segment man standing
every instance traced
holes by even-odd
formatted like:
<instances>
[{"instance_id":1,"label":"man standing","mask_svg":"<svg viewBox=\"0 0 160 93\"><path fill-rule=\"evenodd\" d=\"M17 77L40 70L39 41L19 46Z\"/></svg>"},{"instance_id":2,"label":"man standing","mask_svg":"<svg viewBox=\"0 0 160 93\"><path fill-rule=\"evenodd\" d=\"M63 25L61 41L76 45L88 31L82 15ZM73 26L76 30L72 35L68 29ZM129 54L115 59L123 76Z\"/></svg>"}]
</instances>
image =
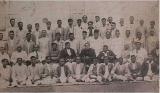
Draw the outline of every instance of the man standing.
<instances>
[{"instance_id":1,"label":"man standing","mask_svg":"<svg viewBox=\"0 0 160 93\"><path fill-rule=\"evenodd\" d=\"M75 27L75 31L74 36L75 34L75 39L81 39L82 37L82 31L83 31L81 23L82 23L82 20L81 19L77 19L77 26Z\"/></svg>"},{"instance_id":2,"label":"man standing","mask_svg":"<svg viewBox=\"0 0 160 93\"><path fill-rule=\"evenodd\" d=\"M62 26L62 20L57 20L57 25L58 25L54 32L56 33L60 33L61 34L61 38L62 40L66 40L66 34L65 30ZM55 38L52 39L55 40Z\"/></svg>"},{"instance_id":3,"label":"man standing","mask_svg":"<svg viewBox=\"0 0 160 93\"><path fill-rule=\"evenodd\" d=\"M79 50L78 49L78 41L74 38L74 34L72 33L69 34L69 39L65 41L67 42L70 42L70 45L73 50L74 48L74 50L76 53L77 54Z\"/></svg>"},{"instance_id":4,"label":"man standing","mask_svg":"<svg viewBox=\"0 0 160 93\"><path fill-rule=\"evenodd\" d=\"M81 50L85 48L85 46L84 48L85 43L89 42L89 39L87 37L87 33L88 32L84 31L82 33L82 39L79 40L79 52L81 52Z\"/></svg>"},{"instance_id":5,"label":"man standing","mask_svg":"<svg viewBox=\"0 0 160 93\"><path fill-rule=\"evenodd\" d=\"M135 34L136 26L135 27L136 24L135 23L134 16L130 16L129 19L129 23L127 29L130 30L131 37L134 38L135 38Z\"/></svg>"},{"instance_id":6,"label":"man standing","mask_svg":"<svg viewBox=\"0 0 160 93\"><path fill-rule=\"evenodd\" d=\"M93 36L94 26L93 28L93 23L94 22L90 21L88 23L88 29L84 31L87 31L88 35L88 37L92 37Z\"/></svg>"},{"instance_id":7,"label":"man standing","mask_svg":"<svg viewBox=\"0 0 160 93\"><path fill-rule=\"evenodd\" d=\"M156 48L156 44L158 41L158 37L156 36L154 31L152 30L148 32L150 33L149 34L147 40L147 49L148 53L151 53L152 50Z\"/></svg>"},{"instance_id":8,"label":"man standing","mask_svg":"<svg viewBox=\"0 0 160 93\"><path fill-rule=\"evenodd\" d=\"M8 41L4 40L4 33L1 33L0 31L0 43L1 41L0 47L4 47L7 48L7 42Z\"/></svg>"},{"instance_id":9,"label":"man standing","mask_svg":"<svg viewBox=\"0 0 160 93\"><path fill-rule=\"evenodd\" d=\"M122 36L119 36L123 38L125 35L126 27L124 23L124 18L120 18L120 20L119 24L118 29L121 35Z\"/></svg>"},{"instance_id":10,"label":"man standing","mask_svg":"<svg viewBox=\"0 0 160 93\"><path fill-rule=\"evenodd\" d=\"M105 34L107 30L106 18L103 18L101 19L102 25L100 28L100 34L101 38L105 38Z\"/></svg>"},{"instance_id":11,"label":"man standing","mask_svg":"<svg viewBox=\"0 0 160 93\"><path fill-rule=\"evenodd\" d=\"M82 18L82 27L83 31L87 31L88 26L87 22L88 24L88 19L87 15L84 15Z\"/></svg>"},{"instance_id":12,"label":"man standing","mask_svg":"<svg viewBox=\"0 0 160 93\"><path fill-rule=\"evenodd\" d=\"M73 19L68 19L68 27L66 28L66 32L67 34L66 39L68 39L69 38L69 34L72 33L75 35L75 29L73 25Z\"/></svg>"},{"instance_id":13,"label":"man standing","mask_svg":"<svg viewBox=\"0 0 160 93\"><path fill-rule=\"evenodd\" d=\"M112 45L111 50L113 50L114 54L115 52L116 58L118 58L122 56L122 52L124 48L124 40L121 36L121 32L120 34L119 30L116 30L115 34L115 38L112 39L112 43L111 47Z\"/></svg>"},{"instance_id":14,"label":"man standing","mask_svg":"<svg viewBox=\"0 0 160 93\"><path fill-rule=\"evenodd\" d=\"M42 52L45 56L46 54L46 57L49 52L49 37L48 39L46 30L42 30L42 36L39 40L38 46L39 44L40 48L40 52Z\"/></svg>"},{"instance_id":15,"label":"man standing","mask_svg":"<svg viewBox=\"0 0 160 93\"><path fill-rule=\"evenodd\" d=\"M32 39L32 34L31 33L27 33L26 36L25 40L24 41L23 46L24 52L25 50L28 56L29 54L30 52L31 54L34 44L36 44L32 41L31 37Z\"/></svg>"},{"instance_id":16,"label":"man standing","mask_svg":"<svg viewBox=\"0 0 160 93\"><path fill-rule=\"evenodd\" d=\"M64 47L64 41L61 37L61 34L60 33L56 33L55 36L55 41L52 41L57 44L58 50L61 51Z\"/></svg>"},{"instance_id":17,"label":"man standing","mask_svg":"<svg viewBox=\"0 0 160 93\"><path fill-rule=\"evenodd\" d=\"M16 32L16 36L22 43L25 37L26 32L24 31L23 26L23 22L18 22L18 30Z\"/></svg>"},{"instance_id":18,"label":"man standing","mask_svg":"<svg viewBox=\"0 0 160 93\"><path fill-rule=\"evenodd\" d=\"M104 39L103 40L103 45L107 45L110 50L112 46L112 43L111 32L109 31L107 31Z\"/></svg>"},{"instance_id":19,"label":"man standing","mask_svg":"<svg viewBox=\"0 0 160 93\"><path fill-rule=\"evenodd\" d=\"M96 29L100 29L101 25L100 18L99 16L95 16L94 28Z\"/></svg>"},{"instance_id":20,"label":"man standing","mask_svg":"<svg viewBox=\"0 0 160 93\"><path fill-rule=\"evenodd\" d=\"M102 51L103 44L103 40L102 40L100 36L99 38L99 30L95 29L94 32L94 36L90 38L90 43L92 48L95 50L96 54L97 56L99 52Z\"/></svg>"},{"instance_id":21,"label":"man standing","mask_svg":"<svg viewBox=\"0 0 160 93\"><path fill-rule=\"evenodd\" d=\"M19 43L19 39L18 41L17 38L16 39L14 31L10 31L9 33L9 37L7 43L7 48L9 56L11 57L12 53L15 51L16 47Z\"/></svg>"},{"instance_id":22,"label":"man standing","mask_svg":"<svg viewBox=\"0 0 160 93\"><path fill-rule=\"evenodd\" d=\"M36 40L36 44L38 44L39 39L41 35L40 31L40 27L39 23L35 23L35 29L33 33L34 36Z\"/></svg>"},{"instance_id":23,"label":"man standing","mask_svg":"<svg viewBox=\"0 0 160 93\"><path fill-rule=\"evenodd\" d=\"M144 40L144 46L146 46L147 33L147 29L144 25L144 20L140 20L139 22L140 24L136 29L135 35L136 33L136 36L138 32L141 32L142 33L142 37Z\"/></svg>"}]
</instances>

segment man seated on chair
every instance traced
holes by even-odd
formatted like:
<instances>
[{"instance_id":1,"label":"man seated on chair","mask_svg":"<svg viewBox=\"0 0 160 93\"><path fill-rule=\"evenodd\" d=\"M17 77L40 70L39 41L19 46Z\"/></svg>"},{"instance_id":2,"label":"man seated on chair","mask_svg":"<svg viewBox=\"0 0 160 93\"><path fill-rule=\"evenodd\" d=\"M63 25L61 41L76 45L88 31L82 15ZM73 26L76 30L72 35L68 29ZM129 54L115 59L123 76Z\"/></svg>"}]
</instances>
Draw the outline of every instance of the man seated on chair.
<instances>
[{"instance_id":1,"label":"man seated on chair","mask_svg":"<svg viewBox=\"0 0 160 93\"><path fill-rule=\"evenodd\" d=\"M158 77L159 65L157 65L153 58L153 57L150 53L148 56L148 60L147 58L142 65L142 68L141 73L144 78L145 81L157 81L158 79Z\"/></svg>"},{"instance_id":2,"label":"man seated on chair","mask_svg":"<svg viewBox=\"0 0 160 93\"><path fill-rule=\"evenodd\" d=\"M9 64L8 59L2 59L2 67L0 69L0 84L1 82L0 88L5 88L9 86L10 86L11 82L11 76L12 70L10 65Z\"/></svg>"},{"instance_id":3,"label":"man seated on chair","mask_svg":"<svg viewBox=\"0 0 160 93\"><path fill-rule=\"evenodd\" d=\"M111 72L114 80L120 80L124 81L128 80L128 69L124 62L122 57L121 56L118 60L118 61L115 65Z\"/></svg>"},{"instance_id":4,"label":"man seated on chair","mask_svg":"<svg viewBox=\"0 0 160 93\"><path fill-rule=\"evenodd\" d=\"M95 58L94 57L93 62L90 66L88 72L82 79L82 81L93 83L94 82L102 82L102 79L100 75L99 77L99 69L100 65L99 64L101 63L99 63L97 58Z\"/></svg>"},{"instance_id":5,"label":"man seated on chair","mask_svg":"<svg viewBox=\"0 0 160 93\"><path fill-rule=\"evenodd\" d=\"M68 66L65 65L65 59L61 58L59 61L59 66L57 68L56 73L58 78L56 79L58 79L57 82L64 83L70 82L74 81L71 75L71 72Z\"/></svg>"},{"instance_id":6,"label":"man seated on chair","mask_svg":"<svg viewBox=\"0 0 160 93\"><path fill-rule=\"evenodd\" d=\"M136 57L135 55L131 55L131 63L128 64L129 74L129 79L132 80L137 81L138 80L142 80L142 78L140 74L141 74L141 66L139 62L137 62Z\"/></svg>"},{"instance_id":7,"label":"man seated on chair","mask_svg":"<svg viewBox=\"0 0 160 93\"><path fill-rule=\"evenodd\" d=\"M13 69L12 78L13 80L12 85L14 86L25 85L26 84L27 76L27 66L23 64L23 62L22 58L17 58L17 64L14 65L12 71Z\"/></svg>"},{"instance_id":8,"label":"man seated on chair","mask_svg":"<svg viewBox=\"0 0 160 93\"><path fill-rule=\"evenodd\" d=\"M60 53L60 58L64 58L66 61L65 66L66 64L69 68L71 72L72 74L73 72L73 68L72 70L73 64L75 64L76 53L75 53L74 49L70 48L70 43L68 42L65 43L65 47Z\"/></svg>"},{"instance_id":9,"label":"man seated on chair","mask_svg":"<svg viewBox=\"0 0 160 93\"><path fill-rule=\"evenodd\" d=\"M73 74L73 78L78 82L82 81L82 79L85 74L85 68L84 64L81 60L80 57L77 57L76 59L76 63L77 64L73 65L73 72L74 70Z\"/></svg>"},{"instance_id":10,"label":"man seated on chair","mask_svg":"<svg viewBox=\"0 0 160 93\"><path fill-rule=\"evenodd\" d=\"M116 55L110 50L108 49L108 45L104 45L103 47L103 51L100 52L98 56L98 57L101 61L102 63L105 57L108 57L108 60L111 60L109 61L114 62L115 58L116 60Z\"/></svg>"},{"instance_id":11,"label":"man seated on chair","mask_svg":"<svg viewBox=\"0 0 160 93\"><path fill-rule=\"evenodd\" d=\"M104 60L103 58L104 65L101 65L100 69L99 67L99 74L102 78L102 81L105 82L112 81L111 76L111 70L113 69L113 65L110 61L108 57L104 57Z\"/></svg>"}]
</instances>

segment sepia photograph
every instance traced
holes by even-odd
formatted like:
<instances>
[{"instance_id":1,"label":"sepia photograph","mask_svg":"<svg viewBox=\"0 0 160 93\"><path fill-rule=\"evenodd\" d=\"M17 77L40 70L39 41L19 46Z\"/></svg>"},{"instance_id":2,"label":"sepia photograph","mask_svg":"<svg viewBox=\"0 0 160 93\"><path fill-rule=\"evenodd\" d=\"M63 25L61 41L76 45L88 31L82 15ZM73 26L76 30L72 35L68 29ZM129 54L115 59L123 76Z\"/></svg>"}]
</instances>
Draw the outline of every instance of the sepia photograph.
<instances>
[{"instance_id":1,"label":"sepia photograph","mask_svg":"<svg viewBox=\"0 0 160 93\"><path fill-rule=\"evenodd\" d=\"M140 1L126 0L112 0L76 0L34 0L0 0L0 92L104 92L146 92L159 93L159 0Z\"/></svg>"}]
</instances>

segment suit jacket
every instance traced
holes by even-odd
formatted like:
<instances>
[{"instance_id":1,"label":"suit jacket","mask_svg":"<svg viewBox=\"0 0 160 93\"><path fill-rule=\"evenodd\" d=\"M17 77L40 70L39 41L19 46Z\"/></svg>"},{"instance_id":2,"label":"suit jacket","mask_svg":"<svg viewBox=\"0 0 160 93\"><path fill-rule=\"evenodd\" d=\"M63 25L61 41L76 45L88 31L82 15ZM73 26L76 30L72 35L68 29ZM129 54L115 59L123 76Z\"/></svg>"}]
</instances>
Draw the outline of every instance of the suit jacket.
<instances>
[{"instance_id":1,"label":"suit jacket","mask_svg":"<svg viewBox=\"0 0 160 93\"><path fill-rule=\"evenodd\" d=\"M149 68L149 63L145 62L142 64L141 70L141 74L143 77L147 75ZM159 73L158 65L154 62L152 63L151 64L151 69L152 73L157 74Z\"/></svg>"},{"instance_id":2,"label":"suit jacket","mask_svg":"<svg viewBox=\"0 0 160 93\"><path fill-rule=\"evenodd\" d=\"M108 56L110 60L112 60L116 58L116 55L110 50L107 51L107 56ZM101 60L101 62L103 62L103 58L106 56L104 51L101 51L97 57L99 57L97 58Z\"/></svg>"},{"instance_id":3,"label":"suit jacket","mask_svg":"<svg viewBox=\"0 0 160 93\"><path fill-rule=\"evenodd\" d=\"M74 59L76 56L76 55L75 51L71 48L70 49L71 55L68 55L66 47L65 49L61 50L60 54L60 58L70 59Z\"/></svg>"},{"instance_id":4,"label":"suit jacket","mask_svg":"<svg viewBox=\"0 0 160 93\"><path fill-rule=\"evenodd\" d=\"M88 64L91 64L93 58L97 57L96 56L95 50L91 48L87 49L83 49L80 54L80 56L82 60L82 62L84 62ZM90 57L88 58L90 59L86 59L86 56Z\"/></svg>"},{"instance_id":5,"label":"suit jacket","mask_svg":"<svg viewBox=\"0 0 160 93\"><path fill-rule=\"evenodd\" d=\"M65 76L68 77L71 75L71 72L69 68L67 67L69 66L64 65L64 68ZM56 74L59 78L61 75L61 66L58 66L56 72Z\"/></svg>"},{"instance_id":6,"label":"suit jacket","mask_svg":"<svg viewBox=\"0 0 160 93\"><path fill-rule=\"evenodd\" d=\"M101 77L102 76L105 74L105 65L101 65L99 69L99 73ZM113 70L113 65L112 64L108 64L108 69L110 74L111 72L112 68Z\"/></svg>"}]
</instances>

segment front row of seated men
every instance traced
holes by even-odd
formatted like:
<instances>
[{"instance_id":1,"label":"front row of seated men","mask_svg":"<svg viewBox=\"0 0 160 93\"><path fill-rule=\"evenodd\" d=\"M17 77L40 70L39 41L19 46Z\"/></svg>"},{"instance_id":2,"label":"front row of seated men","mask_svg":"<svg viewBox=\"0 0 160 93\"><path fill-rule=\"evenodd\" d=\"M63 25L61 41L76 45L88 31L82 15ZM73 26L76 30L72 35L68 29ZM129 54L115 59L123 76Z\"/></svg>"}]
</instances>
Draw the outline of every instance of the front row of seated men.
<instances>
[{"instance_id":1,"label":"front row of seated men","mask_svg":"<svg viewBox=\"0 0 160 93\"><path fill-rule=\"evenodd\" d=\"M75 60L67 60L63 58L61 58L57 61L53 61L48 55L45 59L45 60L40 61L35 57L37 56L31 56L30 59L31 60L23 61L22 58L17 58L16 63L16 64L11 66L9 60L7 59L2 59L2 66L0 72L0 77L1 87L14 86L18 86L27 85L27 86L31 85L48 84L61 83L65 83L86 82L90 83L94 82L98 82L103 83L112 81L116 80L125 81L130 81L140 80L153 81L158 80L158 65L154 62L153 57L149 55L147 59L145 60L144 61L142 65L141 64L137 62L136 57L135 55L131 55L129 62L124 62L122 57L116 59L114 63L108 58L110 57L105 57L100 61L97 57L93 58L88 70L87 69L87 63L84 63L78 55Z\"/></svg>"}]
</instances>

